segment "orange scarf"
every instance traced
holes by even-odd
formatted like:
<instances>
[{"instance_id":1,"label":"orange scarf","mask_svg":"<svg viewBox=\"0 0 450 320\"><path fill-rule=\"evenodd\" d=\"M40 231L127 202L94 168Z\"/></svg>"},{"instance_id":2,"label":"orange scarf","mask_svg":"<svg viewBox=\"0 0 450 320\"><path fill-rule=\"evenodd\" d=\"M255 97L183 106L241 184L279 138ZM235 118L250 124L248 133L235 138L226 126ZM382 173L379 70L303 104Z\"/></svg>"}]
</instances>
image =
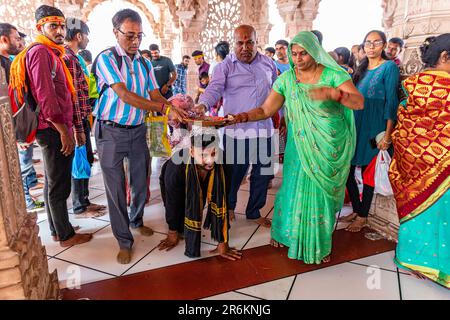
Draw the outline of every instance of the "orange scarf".
<instances>
[{"instance_id":1,"label":"orange scarf","mask_svg":"<svg viewBox=\"0 0 450 320\"><path fill-rule=\"evenodd\" d=\"M397 209L402 222L406 221L422 212L439 198L437 192L446 192L450 187L448 179L450 172L450 74L440 71L425 71L407 78L402 84L408 95L405 106L400 106L398 110L398 123L392 135L393 145L395 150L390 169L390 178L397 204Z\"/></svg>"},{"instance_id":2,"label":"orange scarf","mask_svg":"<svg viewBox=\"0 0 450 320\"><path fill-rule=\"evenodd\" d=\"M55 49L60 53L58 57L62 64L66 79L66 85L68 89L71 93L74 100L76 98L76 94L75 89L73 83L73 79L68 68L62 58L65 53L65 49L62 45L58 45L43 35L38 35L35 42L30 45L24 50L18 54L12 63L10 71L10 80L9 84L11 89L16 89L18 96L18 101L23 104L23 96L24 90L28 90L25 84L26 76L26 64L25 66L26 55L29 49L33 46L37 44L41 44L46 46L50 49Z\"/></svg>"}]
</instances>

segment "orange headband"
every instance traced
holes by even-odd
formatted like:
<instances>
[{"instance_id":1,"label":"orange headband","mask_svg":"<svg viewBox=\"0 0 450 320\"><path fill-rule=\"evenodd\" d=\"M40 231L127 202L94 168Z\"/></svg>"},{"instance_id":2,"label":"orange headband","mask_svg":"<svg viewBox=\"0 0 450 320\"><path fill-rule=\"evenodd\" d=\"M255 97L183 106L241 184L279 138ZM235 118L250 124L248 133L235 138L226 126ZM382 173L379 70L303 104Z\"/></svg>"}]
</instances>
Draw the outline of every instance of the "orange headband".
<instances>
[{"instance_id":1,"label":"orange headband","mask_svg":"<svg viewBox=\"0 0 450 320\"><path fill-rule=\"evenodd\" d=\"M60 16L47 16L49 17L45 17L39 20L36 25L38 27L43 25L46 23L50 23L54 22L59 23L65 23L65 18Z\"/></svg>"}]
</instances>

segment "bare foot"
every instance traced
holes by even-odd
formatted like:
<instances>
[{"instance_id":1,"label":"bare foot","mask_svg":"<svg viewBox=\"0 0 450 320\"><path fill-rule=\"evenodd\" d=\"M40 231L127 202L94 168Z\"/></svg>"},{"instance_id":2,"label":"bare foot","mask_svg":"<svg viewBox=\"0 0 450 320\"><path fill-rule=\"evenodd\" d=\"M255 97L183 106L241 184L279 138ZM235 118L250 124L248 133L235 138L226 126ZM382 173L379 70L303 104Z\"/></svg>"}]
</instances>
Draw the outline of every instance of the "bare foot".
<instances>
[{"instance_id":1,"label":"bare foot","mask_svg":"<svg viewBox=\"0 0 450 320\"><path fill-rule=\"evenodd\" d=\"M345 216L339 217L338 222L345 222L350 223L348 222L353 222L353 220L357 217L357 213L352 213L352 214Z\"/></svg>"},{"instance_id":2,"label":"bare foot","mask_svg":"<svg viewBox=\"0 0 450 320\"><path fill-rule=\"evenodd\" d=\"M67 240L63 241L60 241L60 246L63 247L68 247L81 244L88 242L92 239L92 234L77 234L76 232L76 234Z\"/></svg>"},{"instance_id":3,"label":"bare foot","mask_svg":"<svg viewBox=\"0 0 450 320\"><path fill-rule=\"evenodd\" d=\"M76 219L80 219L95 218L102 216L106 214L107 213L103 211L87 210L79 214L74 214L74 218Z\"/></svg>"},{"instance_id":4,"label":"bare foot","mask_svg":"<svg viewBox=\"0 0 450 320\"><path fill-rule=\"evenodd\" d=\"M60 241L58 236L52 236L52 238L54 242L58 242ZM77 226L73 227L73 228L75 232L81 229L81 228L80 226Z\"/></svg>"},{"instance_id":5,"label":"bare foot","mask_svg":"<svg viewBox=\"0 0 450 320\"><path fill-rule=\"evenodd\" d=\"M276 248L282 248L285 246L279 242L275 241L277 240L271 239L270 241L270 245Z\"/></svg>"},{"instance_id":6,"label":"bare foot","mask_svg":"<svg viewBox=\"0 0 450 320\"><path fill-rule=\"evenodd\" d=\"M137 228L138 231L141 235L145 236L149 236L153 235L154 232L153 231L151 228L144 226Z\"/></svg>"},{"instance_id":7,"label":"bare foot","mask_svg":"<svg viewBox=\"0 0 450 320\"><path fill-rule=\"evenodd\" d=\"M367 218L363 218L358 216L345 230L347 231L356 233L361 231L367 224Z\"/></svg>"},{"instance_id":8,"label":"bare foot","mask_svg":"<svg viewBox=\"0 0 450 320\"><path fill-rule=\"evenodd\" d=\"M229 216L229 220L232 221L236 220L235 219L235 215L234 210L229 209L228 212Z\"/></svg>"},{"instance_id":9,"label":"bare foot","mask_svg":"<svg viewBox=\"0 0 450 320\"><path fill-rule=\"evenodd\" d=\"M179 242L180 239L177 231L169 231L168 234L167 238L161 241L158 247L160 251L164 250L169 251L175 247Z\"/></svg>"},{"instance_id":10,"label":"bare foot","mask_svg":"<svg viewBox=\"0 0 450 320\"><path fill-rule=\"evenodd\" d=\"M91 203L87 208L87 210L94 211L106 210L107 208L108 207L104 205L94 204L96 203Z\"/></svg>"},{"instance_id":11,"label":"bare foot","mask_svg":"<svg viewBox=\"0 0 450 320\"><path fill-rule=\"evenodd\" d=\"M226 259L234 261L236 260L240 260L242 256L242 253L234 248L229 247L228 243L219 243L216 249L215 249L209 252L212 253L219 253L220 256Z\"/></svg>"},{"instance_id":12,"label":"bare foot","mask_svg":"<svg viewBox=\"0 0 450 320\"><path fill-rule=\"evenodd\" d=\"M117 256L117 262L120 264L129 264L131 261L132 254L132 250L130 249L120 249L120 250Z\"/></svg>"},{"instance_id":13,"label":"bare foot","mask_svg":"<svg viewBox=\"0 0 450 320\"><path fill-rule=\"evenodd\" d=\"M326 257L322 259L322 263L329 263L331 260L331 255L330 255L326 256Z\"/></svg>"},{"instance_id":14,"label":"bare foot","mask_svg":"<svg viewBox=\"0 0 450 320\"><path fill-rule=\"evenodd\" d=\"M254 220L254 222L262 226L263 227L270 228L271 226L271 221L269 219L262 217L258 218L260 219Z\"/></svg>"}]
</instances>

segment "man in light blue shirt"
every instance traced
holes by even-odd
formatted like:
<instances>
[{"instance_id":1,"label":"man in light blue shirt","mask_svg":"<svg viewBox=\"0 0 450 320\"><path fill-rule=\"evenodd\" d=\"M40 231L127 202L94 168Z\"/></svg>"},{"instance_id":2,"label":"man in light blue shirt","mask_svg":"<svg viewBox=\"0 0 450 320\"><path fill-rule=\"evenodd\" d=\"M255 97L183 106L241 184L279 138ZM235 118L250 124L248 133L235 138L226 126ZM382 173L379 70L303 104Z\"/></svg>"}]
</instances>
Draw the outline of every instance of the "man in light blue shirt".
<instances>
[{"instance_id":1,"label":"man in light blue shirt","mask_svg":"<svg viewBox=\"0 0 450 320\"><path fill-rule=\"evenodd\" d=\"M93 66L92 71L97 77L98 92L102 92L102 88L106 88L97 101L94 112L97 120L95 135L98 153L104 181L112 230L118 242L120 249L116 260L121 264L127 264L131 262L132 250L134 240L129 228L135 228L142 236L152 236L153 230L143 224L143 216L147 192L147 182L149 163L149 154L146 139L147 130L144 124L145 113L149 111L160 112L177 121L181 121L187 114L172 106L161 96L153 71L151 62L140 56L138 51L143 36L142 27L142 21L138 13L129 9L124 9L116 13L112 19L115 35L118 43L115 47L107 50L100 54L97 61L97 65ZM126 197L124 163L125 157L128 161L129 169L128 179L131 191L131 200L130 210L128 214ZM123 62L119 69L118 58Z\"/></svg>"}]
</instances>

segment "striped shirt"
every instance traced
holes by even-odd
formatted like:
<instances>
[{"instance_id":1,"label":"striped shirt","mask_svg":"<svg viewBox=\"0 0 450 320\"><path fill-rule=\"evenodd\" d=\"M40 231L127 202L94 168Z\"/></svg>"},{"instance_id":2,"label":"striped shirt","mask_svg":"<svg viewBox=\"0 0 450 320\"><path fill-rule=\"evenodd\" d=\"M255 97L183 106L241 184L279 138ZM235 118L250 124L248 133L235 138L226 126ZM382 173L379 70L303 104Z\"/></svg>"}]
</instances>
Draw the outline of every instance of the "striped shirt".
<instances>
[{"instance_id":1,"label":"striped shirt","mask_svg":"<svg viewBox=\"0 0 450 320\"><path fill-rule=\"evenodd\" d=\"M117 43L116 48L118 54L122 59L122 63L121 70L118 70L117 62L112 51L108 50L99 55L96 68L97 82L97 89L99 93L104 84L111 85L118 83L124 83L129 91L133 92L146 99L150 99L149 91L159 89L154 73L152 65L150 61L145 60L150 71L148 75L140 58L140 54L136 52L133 61ZM123 102L114 91L111 87L108 87L97 101L95 105L94 114L99 120L108 120L123 125L138 125L144 122L146 111L132 106Z\"/></svg>"}]
</instances>

